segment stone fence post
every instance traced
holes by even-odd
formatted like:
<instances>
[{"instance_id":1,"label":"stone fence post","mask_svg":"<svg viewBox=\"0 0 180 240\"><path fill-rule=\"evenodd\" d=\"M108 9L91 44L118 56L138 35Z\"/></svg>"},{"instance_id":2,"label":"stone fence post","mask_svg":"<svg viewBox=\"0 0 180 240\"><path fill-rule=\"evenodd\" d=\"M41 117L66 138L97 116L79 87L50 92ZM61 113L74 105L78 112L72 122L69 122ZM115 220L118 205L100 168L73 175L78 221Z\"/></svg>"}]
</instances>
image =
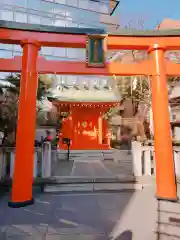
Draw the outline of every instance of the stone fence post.
<instances>
[{"instance_id":1,"label":"stone fence post","mask_svg":"<svg viewBox=\"0 0 180 240\"><path fill-rule=\"evenodd\" d=\"M15 149L11 151L10 154L10 178L13 178L14 170L15 153ZM37 153L38 152L34 151L34 166L33 177L36 178L37 176L37 171L38 173L37 168ZM22 170L23 172L23 167Z\"/></svg>"},{"instance_id":2,"label":"stone fence post","mask_svg":"<svg viewBox=\"0 0 180 240\"><path fill-rule=\"evenodd\" d=\"M133 172L135 177L138 177L142 176L142 155L141 142L136 141L132 141L132 154L133 168Z\"/></svg>"},{"instance_id":3,"label":"stone fence post","mask_svg":"<svg viewBox=\"0 0 180 240\"><path fill-rule=\"evenodd\" d=\"M42 175L42 179L43 178L51 177L51 143L49 142L44 142L42 146L42 161L41 159L42 163L41 165L42 167L42 172L41 170Z\"/></svg>"}]
</instances>

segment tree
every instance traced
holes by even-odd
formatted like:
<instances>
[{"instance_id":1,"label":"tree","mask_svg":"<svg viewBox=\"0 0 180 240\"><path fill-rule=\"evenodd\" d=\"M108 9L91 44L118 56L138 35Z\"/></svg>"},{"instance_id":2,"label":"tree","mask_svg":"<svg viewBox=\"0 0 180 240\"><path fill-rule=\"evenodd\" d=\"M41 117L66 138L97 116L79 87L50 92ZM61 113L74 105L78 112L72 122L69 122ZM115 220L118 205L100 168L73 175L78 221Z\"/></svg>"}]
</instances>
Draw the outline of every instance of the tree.
<instances>
[{"instance_id":1,"label":"tree","mask_svg":"<svg viewBox=\"0 0 180 240\"><path fill-rule=\"evenodd\" d=\"M119 114L122 118L121 123L119 123L127 126L131 128L133 133L133 135L140 136L144 139L145 138L145 134L144 123L150 104L150 91L149 80L147 77L143 76L137 76L133 77L129 76L123 76L121 77L115 77L115 78L117 85L116 87L122 100L120 105L122 110L118 112L120 113Z\"/></svg>"},{"instance_id":2,"label":"tree","mask_svg":"<svg viewBox=\"0 0 180 240\"><path fill-rule=\"evenodd\" d=\"M41 101L44 97L48 93L52 83L51 79L47 76L45 75L38 75L38 82L37 99L39 101ZM6 81L10 83L11 83L12 86L15 86L13 87L7 87L8 91L10 88L12 91L16 91L19 95L20 88L21 76L21 74L17 73L19 74L12 74L6 77L5 80Z\"/></svg>"},{"instance_id":3,"label":"tree","mask_svg":"<svg viewBox=\"0 0 180 240\"><path fill-rule=\"evenodd\" d=\"M19 74L12 74L8 76L7 76L5 80L3 81L8 82L8 83L1 88L0 95L0 99L4 98L3 99L0 103L0 130L4 132L4 140L9 135L15 135L17 122L18 108L19 97L20 87L21 75ZM41 102L46 98L46 96L49 92L51 85L52 79L48 78L48 76L44 75L40 75L38 76L39 80L38 82L37 99L37 103ZM43 109L41 105L37 104L37 115L39 114L38 113L43 111Z\"/></svg>"}]
</instances>

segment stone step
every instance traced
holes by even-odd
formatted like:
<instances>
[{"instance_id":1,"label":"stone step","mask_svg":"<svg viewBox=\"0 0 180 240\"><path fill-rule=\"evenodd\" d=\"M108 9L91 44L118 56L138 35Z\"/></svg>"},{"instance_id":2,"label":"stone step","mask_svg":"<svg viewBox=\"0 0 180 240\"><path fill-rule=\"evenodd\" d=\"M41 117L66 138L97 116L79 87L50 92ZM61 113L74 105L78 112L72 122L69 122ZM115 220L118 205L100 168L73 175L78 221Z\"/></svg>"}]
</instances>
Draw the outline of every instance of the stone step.
<instances>
[{"instance_id":1,"label":"stone step","mask_svg":"<svg viewBox=\"0 0 180 240\"><path fill-rule=\"evenodd\" d=\"M89 155L83 154L85 155L70 155L70 158L89 158L87 157L96 158L98 161L98 158L104 158L103 155Z\"/></svg>"},{"instance_id":2,"label":"stone step","mask_svg":"<svg viewBox=\"0 0 180 240\"><path fill-rule=\"evenodd\" d=\"M166 239L165 237L169 236L169 239L180 239L180 226L172 225L164 223L159 223L157 230L157 234L161 235L160 236L160 239L164 239L162 238L163 236L165 240Z\"/></svg>"},{"instance_id":3,"label":"stone step","mask_svg":"<svg viewBox=\"0 0 180 240\"><path fill-rule=\"evenodd\" d=\"M158 218L158 220L156 230L158 236L160 236L159 240L160 239L164 240L168 239L172 239L177 240L175 239L180 239L180 203L178 202L173 202L159 201Z\"/></svg>"},{"instance_id":4,"label":"stone step","mask_svg":"<svg viewBox=\"0 0 180 240\"><path fill-rule=\"evenodd\" d=\"M104 154L103 156L104 160L114 160L114 155L112 154Z\"/></svg>"},{"instance_id":5,"label":"stone step","mask_svg":"<svg viewBox=\"0 0 180 240\"><path fill-rule=\"evenodd\" d=\"M161 240L179 240L180 239L179 236L175 236L169 235L165 233L156 233L155 236L156 237L152 239L154 240L158 240L156 239Z\"/></svg>"},{"instance_id":6,"label":"stone step","mask_svg":"<svg viewBox=\"0 0 180 240\"><path fill-rule=\"evenodd\" d=\"M78 162L96 162L97 160L97 158L93 158L89 157L87 158L77 158L73 159L75 158L70 159L70 161L73 160L71 161ZM102 161L105 159L102 158L97 161Z\"/></svg>"},{"instance_id":7,"label":"stone step","mask_svg":"<svg viewBox=\"0 0 180 240\"><path fill-rule=\"evenodd\" d=\"M179 200L178 202L171 202L163 201L159 201L159 211L162 212L160 211L165 211L171 213L179 213L180 215L180 204Z\"/></svg>"},{"instance_id":8,"label":"stone step","mask_svg":"<svg viewBox=\"0 0 180 240\"><path fill-rule=\"evenodd\" d=\"M73 154L80 154L89 153L87 154L91 153L89 154L95 154L101 152L102 153L106 153L113 152L113 150L70 150L70 153ZM58 150L55 152L60 153L67 153L67 150Z\"/></svg>"},{"instance_id":9,"label":"stone step","mask_svg":"<svg viewBox=\"0 0 180 240\"><path fill-rule=\"evenodd\" d=\"M142 184L134 183L86 183L82 184L64 184L50 185L46 185L44 188L44 192L48 193L53 192L83 192L81 191L89 192L108 191L118 191L137 190L142 190L143 187Z\"/></svg>"},{"instance_id":10,"label":"stone step","mask_svg":"<svg viewBox=\"0 0 180 240\"><path fill-rule=\"evenodd\" d=\"M132 161L131 160L121 159L122 160L118 161L118 165L121 164L132 164Z\"/></svg>"},{"instance_id":11,"label":"stone step","mask_svg":"<svg viewBox=\"0 0 180 240\"><path fill-rule=\"evenodd\" d=\"M114 161L114 160L121 164L132 164L132 160L128 157L127 159L127 154L124 155L119 152L115 152L112 150L96 150L88 151L90 150L82 151L72 151L74 150L70 151L69 159L72 160L81 160L83 159L88 161L95 160L109 160ZM60 160L66 159L67 157L67 150L61 150L57 152L57 158Z\"/></svg>"},{"instance_id":12,"label":"stone step","mask_svg":"<svg viewBox=\"0 0 180 240\"><path fill-rule=\"evenodd\" d=\"M104 155L102 154L88 154L84 153L86 154L69 154L70 158L71 157L78 157L87 156L96 157L100 157ZM57 156L67 156L68 154L66 153L67 154L62 153L64 154L57 154Z\"/></svg>"},{"instance_id":13,"label":"stone step","mask_svg":"<svg viewBox=\"0 0 180 240\"><path fill-rule=\"evenodd\" d=\"M87 177L89 176L82 177L84 176L80 176L74 177L76 176L71 176L65 177L57 176L46 178L44 179L40 178L37 180L36 181L44 183L48 185L59 184L74 184L95 183L137 183L135 177L131 176L123 175L119 175L121 176L111 177L103 177L95 176Z\"/></svg>"},{"instance_id":14,"label":"stone step","mask_svg":"<svg viewBox=\"0 0 180 240\"><path fill-rule=\"evenodd\" d=\"M89 154L90 155L86 154L77 155L73 154L74 155L70 154L70 157L75 157L73 158L80 157L103 157L103 154L96 155L98 154L95 155L94 153L93 155Z\"/></svg>"},{"instance_id":15,"label":"stone step","mask_svg":"<svg viewBox=\"0 0 180 240\"><path fill-rule=\"evenodd\" d=\"M100 153L107 154L114 153L114 151L112 150L70 150L70 153L73 154L85 154L83 153L91 154L95 154ZM67 150L57 150L56 152L59 154L60 153L67 153Z\"/></svg>"},{"instance_id":16,"label":"stone step","mask_svg":"<svg viewBox=\"0 0 180 240\"><path fill-rule=\"evenodd\" d=\"M66 192L64 191L68 192L71 191L75 192L80 191L91 191L92 193L93 189L93 184L70 184L66 185L46 185L44 188L44 192L48 193L55 192Z\"/></svg>"},{"instance_id":17,"label":"stone step","mask_svg":"<svg viewBox=\"0 0 180 240\"><path fill-rule=\"evenodd\" d=\"M169 224L179 224L179 228L180 226L180 213L174 212L176 213L172 212L166 211L157 212L159 213L159 220L160 224L161 222Z\"/></svg>"},{"instance_id":18,"label":"stone step","mask_svg":"<svg viewBox=\"0 0 180 240\"><path fill-rule=\"evenodd\" d=\"M102 156L69 156L69 160L74 160L72 161L81 160L88 160L86 161L95 160L104 160L104 157ZM57 156L58 161L59 160L63 160L67 159L67 155L63 155L65 156Z\"/></svg>"},{"instance_id":19,"label":"stone step","mask_svg":"<svg viewBox=\"0 0 180 240\"><path fill-rule=\"evenodd\" d=\"M84 160L88 161L97 160L113 160L114 158L113 151L109 150L106 151L102 150L97 150L87 151L89 150L83 151L75 151L71 150L69 156L69 160L75 160L73 161L80 160ZM57 158L60 160L62 160L67 158L67 150L60 150L58 151L57 152Z\"/></svg>"}]
</instances>

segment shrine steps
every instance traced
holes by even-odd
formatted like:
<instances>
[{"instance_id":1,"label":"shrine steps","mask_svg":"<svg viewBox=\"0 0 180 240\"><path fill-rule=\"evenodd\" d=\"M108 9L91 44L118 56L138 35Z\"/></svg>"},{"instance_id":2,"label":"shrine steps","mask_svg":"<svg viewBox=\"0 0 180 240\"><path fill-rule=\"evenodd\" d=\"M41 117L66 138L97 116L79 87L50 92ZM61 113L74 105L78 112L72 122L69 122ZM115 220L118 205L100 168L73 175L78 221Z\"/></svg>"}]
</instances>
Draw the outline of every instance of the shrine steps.
<instances>
[{"instance_id":1,"label":"shrine steps","mask_svg":"<svg viewBox=\"0 0 180 240\"><path fill-rule=\"evenodd\" d=\"M157 201L157 217L156 228L154 232L156 233L157 239L163 239L161 240L171 239L176 240L180 239L180 202L173 202L161 201Z\"/></svg>"},{"instance_id":2,"label":"shrine steps","mask_svg":"<svg viewBox=\"0 0 180 240\"><path fill-rule=\"evenodd\" d=\"M131 182L133 183L124 182L126 183L97 183L93 182L95 183L84 183L64 184L53 184L55 185L49 184L44 187L44 192L49 193L58 192L67 193L65 192L74 193L92 193L105 192L103 193L110 192L130 192L138 190L142 190L143 188L142 184L135 183Z\"/></svg>"},{"instance_id":3,"label":"shrine steps","mask_svg":"<svg viewBox=\"0 0 180 240\"><path fill-rule=\"evenodd\" d=\"M114 154L113 150L109 149L111 150L70 150L69 159L71 161L93 161L110 160L114 160ZM68 150L58 150L57 153L57 160L63 160L67 159Z\"/></svg>"}]
</instances>

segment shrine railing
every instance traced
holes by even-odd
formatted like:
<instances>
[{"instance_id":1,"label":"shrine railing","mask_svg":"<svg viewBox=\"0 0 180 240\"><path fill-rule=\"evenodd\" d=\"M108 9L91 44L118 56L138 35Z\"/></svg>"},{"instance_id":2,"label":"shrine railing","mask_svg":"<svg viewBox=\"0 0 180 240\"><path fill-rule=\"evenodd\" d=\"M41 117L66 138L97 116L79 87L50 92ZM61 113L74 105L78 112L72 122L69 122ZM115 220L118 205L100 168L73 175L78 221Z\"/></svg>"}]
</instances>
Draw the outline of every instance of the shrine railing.
<instances>
[{"instance_id":1,"label":"shrine railing","mask_svg":"<svg viewBox=\"0 0 180 240\"><path fill-rule=\"evenodd\" d=\"M43 147L36 147L34 153L34 167L33 176L34 178L41 177L51 177L51 145L49 142L45 142L42 146ZM15 148L13 147L1 147L0 150L0 182L3 182L1 181L12 179L14 171L15 150Z\"/></svg>"},{"instance_id":2,"label":"shrine railing","mask_svg":"<svg viewBox=\"0 0 180 240\"><path fill-rule=\"evenodd\" d=\"M133 165L134 176L139 177L146 176L144 177L151 176L155 176L156 171L155 160L155 153L154 146L143 146L143 144L141 142L135 141L133 143L132 141L132 145ZM180 179L180 147L175 146L173 147L174 163L176 175L177 178Z\"/></svg>"},{"instance_id":3,"label":"shrine railing","mask_svg":"<svg viewBox=\"0 0 180 240\"><path fill-rule=\"evenodd\" d=\"M138 178L139 177L155 177L156 172L155 161L154 146L144 146L141 142L135 141L132 144L132 160L130 164L132 164L132 171L134 176ZM53 161L57 161L53 156L57 155L53 153L57 150L52 150L51 143L47 142L41 147L35 148L34 155L34 168L33 177L36 178L40 177L41 178L47 178L52 177L52 169ZM0 148L0 182L11 179L13 177L14 167L15 152L15 148ZM177 179L180 179L180 147L173 146L174 163L176 175ZM118 163L118 161L125 162L123 156L126 156L126 151L120 150L114 150L113 156L114 162Z\"/></svg>"}]
</instances>

